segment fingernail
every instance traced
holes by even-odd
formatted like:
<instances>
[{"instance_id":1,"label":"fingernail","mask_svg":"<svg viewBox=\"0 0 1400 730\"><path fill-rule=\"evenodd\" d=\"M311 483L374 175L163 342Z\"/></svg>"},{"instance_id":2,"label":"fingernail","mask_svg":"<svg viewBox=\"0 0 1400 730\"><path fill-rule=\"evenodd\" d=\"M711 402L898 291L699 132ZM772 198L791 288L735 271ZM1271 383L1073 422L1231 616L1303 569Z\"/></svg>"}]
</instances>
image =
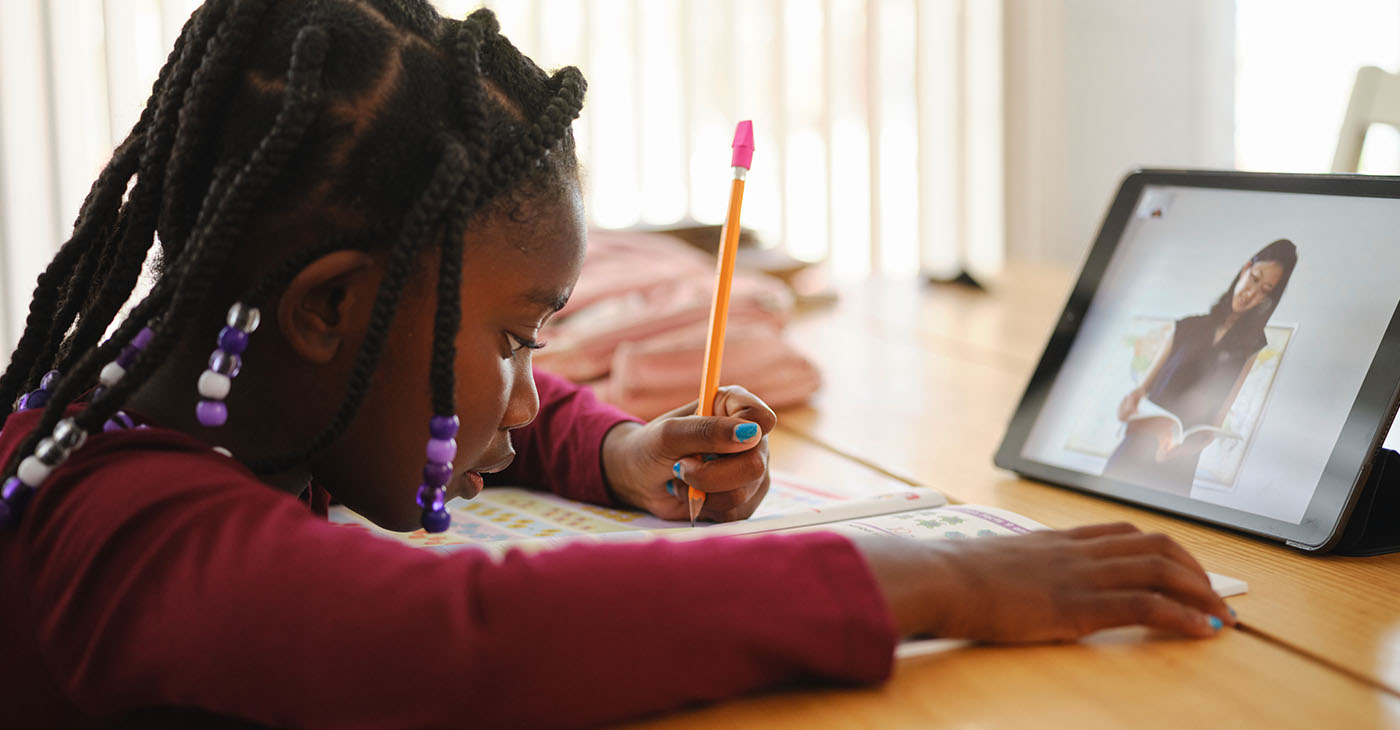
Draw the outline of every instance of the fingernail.
<instances>
[{"instance_id":1,"label":"fingernail","mask_svg":"<svg viewBox=\"0 0 1400 730\"><path fill-rule=\"evenodd\" d=\"M1229 613L1232 618L1237 618L1237 614L1235 610L1231 607L1226 606Z\"/></svg>"},{"instance_id":2,"label":"fingernail","mask_svg":"<svg viewBox=\"0 0 1400 730\"><path fill-rule=\"evenodd\" d=\"M706 454L702 456L702 462L708 462L713 461L718 458L718 454Z\"/></svg>"},{"instance_id":3,"label":"fingernail","mask_svg":"<svg viewBox=\"0 0 1400 730\"><path fill-rule=\"evenodd\" d=\"M757 436L759 431L757 424L751 423L745 423L735 427L734 434L736 441L742 442L750 440Z\"/></svg>"},{"instance_id":4,"label":"fingernail","mask_svg":"<svg viewBox=\"0 0 1400 730\"><path fill-rule=\"evenodd\" d=\"M677 461L673 466L673 472L676 477L681 477L681 464Z\"/></svg>"},{"instance_id":5,"label":"fingernail","mask_svg":"<svg viewBox=\"0 0 1400 730\"><path fill-rule=\"evenodd\" d=\"M1211 614L1208 618L1208 623L1213 631L1219 631L1223 626L1223 622L1217 617Z\"/></svg>"},{"instance_id":6,"label":"fingernail","mask_svg":"<svg viewBox=\"0 0 1400 730\"><path fill-rule=\"evenodd\" d=\"M665 484L666 491L673 496L677 496L674 480L668 480Z\"/></svg>"}]
</instances>

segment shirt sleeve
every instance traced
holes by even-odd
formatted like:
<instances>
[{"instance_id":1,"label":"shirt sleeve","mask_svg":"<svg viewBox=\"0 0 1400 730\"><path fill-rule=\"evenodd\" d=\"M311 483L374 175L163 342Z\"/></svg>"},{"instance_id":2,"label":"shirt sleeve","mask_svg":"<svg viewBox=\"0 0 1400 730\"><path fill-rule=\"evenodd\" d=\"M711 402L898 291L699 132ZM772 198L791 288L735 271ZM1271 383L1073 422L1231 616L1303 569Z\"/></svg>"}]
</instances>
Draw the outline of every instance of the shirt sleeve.
<instances>
[{"instance_id":1,"label":"shirt sleeve","mask_svg":"<svg viewBox=\"0 0 1400 730\"><path fill-rule=\"evenodd\" d=\"M622 422L642 422L614 406L598 401L590 389L544 371L535 370L534 375L540 402L539 413L532 423L511 433L517 456L511 466L496 475L490 475L487 483L530 487L547 490L572 499L605 505L614 503L608 489L602 463L602 442L608 431Z\"/></svg>"},{"instance_id":2,"label":"shirt sleeve","mask_svg":"<svg viewBox=\"0 0 1400 730\"><path fill-rule=\"evenodd\" d=\"M243 477L208 451L142 459L95 454L84 479L52 477L36 498L19 534L32 570L28 597L44 662L71 701L95 717L110 719L149 706L193 707L274 726L357 728L498 726L569 727L596 725L804 678L873 682L889 675L896 636L891 617L866 564L849 540L830 533L636 544L586 544L535 554L511 553L499 562L476 550L439 555L317 520L298 500Z\"/></svg>"}]
</instances>

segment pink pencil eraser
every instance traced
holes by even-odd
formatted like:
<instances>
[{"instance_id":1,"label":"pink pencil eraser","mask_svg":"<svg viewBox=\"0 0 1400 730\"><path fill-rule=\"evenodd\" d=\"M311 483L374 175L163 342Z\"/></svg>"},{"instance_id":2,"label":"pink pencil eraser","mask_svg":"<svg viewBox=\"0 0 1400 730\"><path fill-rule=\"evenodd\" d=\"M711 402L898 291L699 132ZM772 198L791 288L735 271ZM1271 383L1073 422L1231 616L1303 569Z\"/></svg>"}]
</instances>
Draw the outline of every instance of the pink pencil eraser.
<instances>
[{"instance_id":1,"label":"pink pencil eraser","mask_svg":"<svg viewBox=\"0 0 1400 730\"><path fill-rule=\"evenodd\" d=\"M752 121L746 120L738 123L733 143L732 167L741 167L745 169L750 169L754 148Z\"/></svg>"}]
</instances>

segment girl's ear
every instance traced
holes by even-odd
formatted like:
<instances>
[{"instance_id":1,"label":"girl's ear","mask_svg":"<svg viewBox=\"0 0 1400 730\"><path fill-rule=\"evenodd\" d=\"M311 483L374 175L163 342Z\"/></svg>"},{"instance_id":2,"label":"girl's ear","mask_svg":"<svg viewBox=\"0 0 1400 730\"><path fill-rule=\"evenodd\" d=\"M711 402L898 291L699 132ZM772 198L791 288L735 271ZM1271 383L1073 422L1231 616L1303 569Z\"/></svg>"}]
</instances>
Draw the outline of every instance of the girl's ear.
<instances>
[{"instance_id":1,"label":"girl's ear","mask_svg":"<svg viewBox=\"0 0 1400 730\"><path fill-rule=\"evenodd\" d=\"M317 259L299 272L291 281L277 303L277 321L281 332L293 350L314 363L323 364L333 359L348 338L358 343L359 337L351 337L365 328L379 278L375 260L366 253L358 251L337 251Z\"/></svg>"}]
</instances>

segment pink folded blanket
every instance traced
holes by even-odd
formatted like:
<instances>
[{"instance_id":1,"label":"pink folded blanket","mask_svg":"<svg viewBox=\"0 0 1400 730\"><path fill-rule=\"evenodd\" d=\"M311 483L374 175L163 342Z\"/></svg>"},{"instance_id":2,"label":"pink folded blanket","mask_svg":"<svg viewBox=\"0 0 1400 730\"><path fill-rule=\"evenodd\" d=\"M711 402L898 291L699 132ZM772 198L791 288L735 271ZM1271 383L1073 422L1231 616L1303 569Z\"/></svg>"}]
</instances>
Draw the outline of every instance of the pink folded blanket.
<instances>
[{"instance_id":1,"label":"pink folded blanket","mask_svg":"<svg viewBox=\"0 0 1400 730\"><path fill-rule=\"evenodd\" d=\"M556 315L541 336L550 346L534 356L537 367L592 385L599 397L643 418L651 418L697 398L714 283L714 258L668 235L647 233L593 231L579 281L567 306ZM736 272L732 290L721 383L743 385L775 408L802 403L821 384L817 367L783 341L781 330L793 311L793 296L782 282L759 273Z\"/></svg>"}]
</instances>

